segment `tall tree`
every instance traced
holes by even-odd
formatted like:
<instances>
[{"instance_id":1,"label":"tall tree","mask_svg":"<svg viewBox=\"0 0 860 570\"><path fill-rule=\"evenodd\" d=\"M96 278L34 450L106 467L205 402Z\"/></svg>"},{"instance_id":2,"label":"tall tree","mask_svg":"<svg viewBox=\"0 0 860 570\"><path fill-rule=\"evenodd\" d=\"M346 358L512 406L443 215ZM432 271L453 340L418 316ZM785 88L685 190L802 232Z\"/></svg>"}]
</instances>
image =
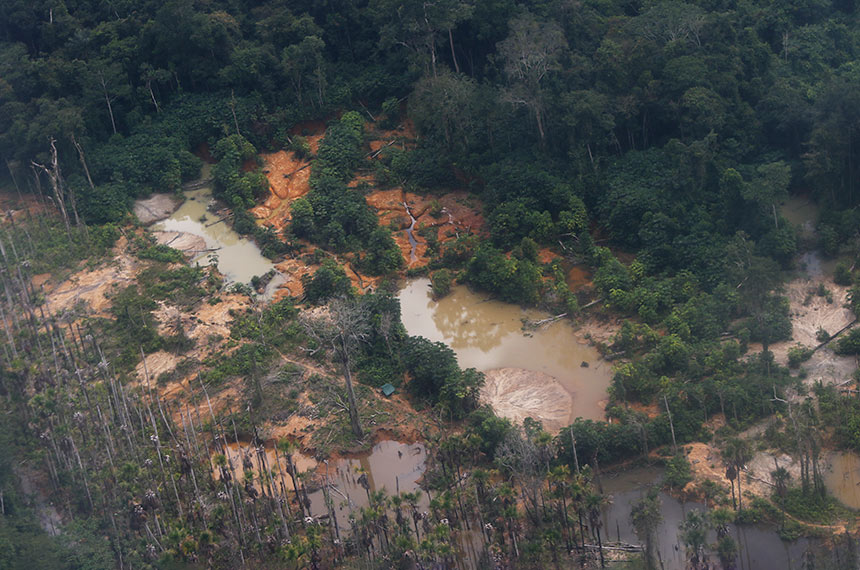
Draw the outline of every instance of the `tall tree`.
<instances>
[{"instance_id":1,"label":"tall tree","mask_svg":"<svg viewBox=\"0 0 860 570\"><path fill-rule=\"evenodd\" d=\"M743 468L752 458L752 450L748 441L738 438L730 438L726 443L723 449L722 454L723 460L727 468L727 473L730 471L736 475L738 486L738 506L739 510L743 510L742 499L742 490L741 481Z\"/></svg>"},{"instance_id":2,"label":"tall tree","mask_svg":"<svg viewBox=\"0 0 860 570\"><path fill-rule=\"evenodd\" d=\"M648 494L632 506L631 513L631 518L637 537L645 543L645 559L646 567L650 569L654 567L654 545L656 537L656 531L663 519L661 511L661 506L658 494L658 489L654 487L649 490Z\"/></svg>"},{"instance_id":3,"label":"tall tree","mask_svg":"<svg viewBox=\"0 0 860 570\"><path fill-rule=\"evenodd\" d=\"M364 433L359 416L352 375L353 362L360 345L368 341L371 331L369 310L359 301L341 298L333 300L329 305L327 315L315 318L311 317L305 320L305 329L319 344L331 349L342 368L346 385L351 429L356 438L362 438Z\"/></svg>"},{"instance_id":4,"label":"tall tree","mask_svg":"<svg viewBox=\"0 0 860 570\"><path fill-rule=\"evenodd\" d=\"M371 5L380 26L380 42L383 47L399 45L408 49L413 53L420 65L423 64L428 72L434 77L438 75L439 50L440 38L444 35L448 41L455 71L460 72L454 44L453 31L459 23L471 17L474 8L470 2L459 0L409 0L405 2L398 0L375 0Z\"/></svg>"},{"instance_id":5,"label":"tall tree","mask_svg":"<svg viewBox=\"0 0 860 570\"><path fill-rule=\"evenodd\" d=\"M544 117L545 103L544 81L551 72L560 68L560 58L568 46L561 28L553 22L540 22L532 15L527 13L512 20L509 24L509 36L497 46L509 84L506 94L507 100L515 105L525 106L533 114L542 145L545 139Z\"/></svg>"}]
</instances>

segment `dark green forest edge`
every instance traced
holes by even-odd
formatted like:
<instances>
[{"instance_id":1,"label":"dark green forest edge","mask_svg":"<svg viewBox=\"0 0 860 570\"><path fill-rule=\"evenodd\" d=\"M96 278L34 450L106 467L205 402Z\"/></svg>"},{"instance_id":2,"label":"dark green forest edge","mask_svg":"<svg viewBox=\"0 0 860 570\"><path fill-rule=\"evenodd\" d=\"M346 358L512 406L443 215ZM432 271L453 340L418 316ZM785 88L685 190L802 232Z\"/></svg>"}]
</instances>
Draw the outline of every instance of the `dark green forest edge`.
<instances>
[{"instance_id":1,"label":"dark green forest edge","mask_svg":"<svg viewBox=\"0 0 860 570\"><path fill-rule=\"evenodd\" d=\"M640 460L656 449L667 465L666 485L680 490L691 479L682 444L703 440L720 446L732 493L700 481L697 491L714 509L689 516L679 531L692 565L718 561L731 569L738 548L726 526L770 521L786 539L829 532L825 526L841 516L850 529L809 568L855 568L853 516L825 495L819 461L825 444L860 451L860 402L827 386L809 386L775 362L767 346L792 336L788 302L779 292L801 248L845 258L835 278L851 286L860 224L860 24L855 1L457 1L78 1L6 0L0 4L0 145L7 193L35 194L51 214L7 219L0 229L3 325L0 374L0 568L197 568L276 567L425 568L458 566L456 534L468 526L486 547L481 567L531 568L603 566L600 472L613 464ZM211 149L217 195L233 209L235 229L252 235L269 257L301 254L307 242L357 258L364 273L395 278L404 264L387 228L380 227L362 195L346 186L364 156L364 127L370 118L389 128L411 119L417 131L416 147L383 153L376 176L420 193L466 186L483 203L489 236L465 236L435 249L431 265L435 292L443 295L455 279L514 303L540 306L582 320L601 312L629 319L602 352L617 360L607 413L612 423L579 421L554 438L534 422L517 429L476 402L482 374L460 369L450 348L406 335L391 293L354 295L342 267L328 260L306 284L307 295L236 314L229 342L239 349L200 367L199 386L238 382L248 391L250 407L227 418L206 417L191 435L151 393L128 385L142 352L188 350L185 335L159 336L152 312L160 299L182 307L218 300L220 276L180 264L177 252L145 242L128 213L133 200L156 191L180 191L183 182L199 177L201 144ZM277 368L277 355L310 352L321 363L332 360L354 385L319 377L314 385L341 391L350 404L338 437L342 450L362 441L375 387L387 381L404 388L415 408L434 419L425 486L433 491L429 517L420 519L414 494L376 495L339 539L326 521L306 520L302 503L282 496L268 473L256 474L263 492L213 477L208 451L234 429L247 438L272 410L261 379ZM121 238L147 268L113 299L109 317L66 320L53 315L29 277L104 261ZM280 233L261 229L247 212L267 191L256 153L284 148L310 154L307 142L290 130L310 118L329 122L313 166L310 195L294 204L292 225ZM744 496L739 472L757 445L736 435L768 416L773 418L762 440L801 460L802 481L775 470L773 498ZM660 521L659 500L649 494L630 514L645 550L614 566L653 567L654 530ZM816 243L805 243L777 207L791 194L808 195L820 208ZM537 251L546 247L593 270L593 290L585 298L570 293L559 264L540 264ZM313 322L298 305L330 301L331 322ZM860 354L860 332L853 329L832 344L839 353ZM62 532L55 537L44 531L48 500L61 512ZM40 487L35 508L26 500L22 479ZM718 413L726 423L713 434L704 425ZM287 366L276 375L287 388L296 376ZM860 312L860 289L852 289L851 307ZM748 356L749 342L765 348Z\"/></svg>"}]
</instances>

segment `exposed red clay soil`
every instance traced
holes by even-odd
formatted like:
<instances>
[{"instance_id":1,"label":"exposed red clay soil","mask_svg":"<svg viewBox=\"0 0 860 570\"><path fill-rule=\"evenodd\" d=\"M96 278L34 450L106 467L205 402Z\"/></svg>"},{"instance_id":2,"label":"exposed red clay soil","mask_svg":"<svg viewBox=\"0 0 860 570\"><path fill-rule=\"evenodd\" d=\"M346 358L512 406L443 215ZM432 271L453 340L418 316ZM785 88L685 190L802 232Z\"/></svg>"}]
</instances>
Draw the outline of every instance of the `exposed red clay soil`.
<instances>
[{"instance_id":1,"label":"exposed red clay soil","mask_svg":"<svg viewBox=\"0 0 860 570\"><path fill-rule=\"evenodd\" d=\"M305 137L308 142L311 149L315 155L318 150L320 141L326 129L326 122L323 120L310 120L300 122L293 126L289 131L291 135L297 135Z\"/></svg>"},{"instance_id":2,"label":"exposed red clay soil","mask_svg":"<svg viewBox=\"0 0 860 570\"><path fill-rule=\"evenodd\" d=\"M294 200L307 194L310 190L309 182L311 171L311 157L300 158L292 151L282 150L272 153L264 153L260 155L263 161L263 171L268 180L270 194L263 204L255 207L251 211L261 225L269 226L280 232L290 222L290 205ZM291 136L304 136L313 154L317 153L320 141L325 134L325 123L321 121L305 121L295 125L290 131Z\"/></svg>"},{"instance_id":3,"label":"exposed red clay soil","mask_svg":"<svg viewBox=\"0 0 860 570\"><path fill-rule=\"evenodd\" d=\"M542 264L552 263L551 262L557 259L561 259L561 256L548 248L542 248L538 253L538 261Z\"/></svg>"},{"instance_id":4,"label":"exposed red clay soil","mask_svg":"<svg viewBox=\"0 0 860 570\"><path fill-rule=\"evenodd\" d=\"M309 181L311 170L309 166L310 160L297 158L294 152L283 150L261 155L264 162L263 170L269 182L270 195L263 204L255 207L251 211L261 224L270 226L279 231L288 225L290 218L290 205L294 200L307 194L310 190Z\"/></svg>"},{"instance_id":5,"label":"exposed red clay soil","mask_svg":"<svg viewBox=\"0 0 860 570\"><path fill-rule=\"evenodd\" d=\"M30 194L23 194L19 197L14 190L0 191L0 219L4 222L14 222L20 219L25 219L28 215L33 216L45 212L46 208L39 201L37 196Z\"/></svg>"},{"instance_id":6,"label":"exposed red clay soil","mask_svg":"<svg viewBox=\"0 0 860 570\"><path fill-rule=\"evenodd\" d=\"M368 204L377 211L380 225L391 228L394 232L393 236L401 250L404 260L408 267L421 267L430 262L427 252L427 240L424 235L429 231L435 232L438 242L443 243L455 239L458 235L470 233L484 234L484 222L480 207L466 192L457 191L441 195L420 195L405 191L401 188L373 190L366 197ZM411 259L412 247L406 231L411 225L409 211L416 220L413 236L417 242L415 252L416 259ZM434 202L438 202L440 209L435 217L430 213ZM408 212L405 203L410 207Z\"/></svg>"},{"instance_id":7,"label":"exposed red clay soil","mask_svg":"<svg viewBox=\"0 0 860 570\"><path fill-rule=\"evenodd\" d=\"M396 242L408 267L420 267L429 264L427 239L421 234L435 230L437 241L443 243L465 233L485 233L481 205L465 191L456 191L441 195L421 195L405 192L402 188L379 189L373 173L365 172L356 175L348 186L357 191L370 187L371 191L366 196L367 203L377 212L380 225L391 228ZM270 193L264 202L250 210L260 223L281 232L291 221L290 206L294 200L307 194L310 190L311 158L298 158L294 152L284 150L260 155L264 163L263 170L269 182ZM394 142L407 149L415 138L412 122L406 121L395 130L381 130L369 122L366 126L371 154ZM276 294L276 299L287 295L302 296L301 276L314 273L316 266L309 267L300 259L286 259L276 266L288 278ZM291 128L291 134L304 136L315 154L325 131L325 123L321 121L306 121ZM376 286L379 280L361 274L355 270L350 260L339 260L346 263L347 274L360 292ZM410 226L411 222L405 203L416 220L414 235L416 242L414 253L406 231ZM439 207L436 217L430 215L431 205L438 200ZM367 163L375 159L368 157Z\"/></svg>"},{"instance_id":8,"label":"exposed red clay soil","mask_svg":"<svg viewBox=\"0 0 860 570\"><path fill-rule=\"evenodd\" d=\"M311 275L318 269L319 265L309 265L304 261L298 258L288 258L276 265L277 270L283 274L285 278L285 282L281 285L275 294L275 298L279 299L287 296L291 296L301 298L304 293L302 282L302 278L306 275Z\"/></svg>"},{"instance_id":9,"label":"exposed red clay soil","mask_svg":"<svg viewBox=\"0 0 860 570\"><path fill-rule=\"evenodd\" d=\"M592 277L590 273L584 268L580 266L573 266L567 271L566 281L569 288L573 291L575 291L586 288L591 287L592 283L591 279Z\"/></svg>"}]
</instances>

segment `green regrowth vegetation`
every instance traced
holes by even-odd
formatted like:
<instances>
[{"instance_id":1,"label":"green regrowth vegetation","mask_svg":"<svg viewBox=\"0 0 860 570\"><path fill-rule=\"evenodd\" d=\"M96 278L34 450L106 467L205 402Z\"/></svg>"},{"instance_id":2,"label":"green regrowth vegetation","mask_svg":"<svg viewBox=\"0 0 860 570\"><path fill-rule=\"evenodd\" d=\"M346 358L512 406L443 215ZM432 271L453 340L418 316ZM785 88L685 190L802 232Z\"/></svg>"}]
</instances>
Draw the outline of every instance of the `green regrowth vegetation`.
<instances>
[{"instance_id":1,"label":"green regrowth vegetation","mask_svg":"<svg viewBox=\"0 0 860 570\"><path fill-rule=\"evenodd\" d=\"M351 282L347 276L344 268L332 259L326 257L313 275L306 275L301 278L304 292L304 299L311 304L321 304L333 297L349 296L353 294Z\"/></svg>"}]
</instances>

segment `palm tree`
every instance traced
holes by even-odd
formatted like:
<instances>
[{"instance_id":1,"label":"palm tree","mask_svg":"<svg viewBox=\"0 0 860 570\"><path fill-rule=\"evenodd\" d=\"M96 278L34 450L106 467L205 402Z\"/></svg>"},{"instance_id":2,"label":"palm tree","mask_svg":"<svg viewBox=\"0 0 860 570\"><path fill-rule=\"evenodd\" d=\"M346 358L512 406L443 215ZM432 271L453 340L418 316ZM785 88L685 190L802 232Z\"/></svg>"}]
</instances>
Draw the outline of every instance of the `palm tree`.
<instances>
[{"instance_id":1,"label":"palm tree","mask_svg":"<svg viewBox=\"0 0 860 570\"><path fill-rule=\"evenodd\" d=\"M631 511L631 517L637 537L645 543L645 559L646 567L650 569L654 567L653 552L655 533L662 520L662 514L660 508L660 501L658 497L658 491L656 487L652 487L649 491L647 495L634 505Z\"/></svg>"},{"instance_id":2,"label":"palm tree","mask_svg":"<svg viewBox=\"0 0 860 570\"><path fill-rule=\"evenodd\" d=\"M573 546L573 533L570 527L570 518L568 510L568 496L570 492L571 482L571 473L568 465L562 465L551 469L548 479L550 485L555 489L551 492L551 496L557 500L557 505L560 521L565 532L566 546L568 551L572 550Z\"/></svg>"},{"instance_id":3,"label":"palm tree","mask_svg":"<svg viewBox=\"0 0 860 570\"><path fill-rule=\"evenodd\" d=\"M738 438L731 438L726 443L722 453L723 459L726 466L726 476L732 481L736 475L738 486L738 509L743 510L742 502L741 473L743 466L752 459L753 454L750 445L748 441Z\"/></svg>"},{"instance_id":4,"label":"palm tree","mask_svg":"<svg viewBox=\"0 0 860 570\"><path fill-rule=\"evenodd\" d=\"M784 525L785 517L785 499L787 494L788 486L791 477L789 472L783 467L778 466L771 474L776 492L780 500L780 504L782 511L782 517L781 526Z\"/></svg>"},{"instance_id":5,"label":"palm tree","mask_svg":"<svg viewBox=\"0 0 860 570\"><path fill-rule=\"evenodd\" d=\"M589 522L592 531L596 533L601 564L601 568L605 568L605 562L602 547L602 540L600 530L602 526L602 508L606 502L605 497L598 493L589 493L586 498L586 509L588 514Z\"/></svg>"},{"instance_id":6,"label":"palm tree","mask_svg":"<svg viewBox=\"0 0 860 570\"><path fill-rule=\"evenodd\" d=\"M514 550L515 557L518 559L519 555L515 527L515 521L517 516L516 499L516 493L509 483L504 483L498 487L497 495L502 500L503 510L503 515L508 527L509 532Z\"/></svg>"},{"instance_id":7,"label":"palm tree","mask_svg":"<svg viewBox=\"0 0 860 570\"><path fill-rule=\"evenodd\" d=\"M722 566L725 570L734 570L737 553L737 545L734 539L729 532L729 525L735 520L735 514L728 509L724 508L717 508L709 512L711 523L717 534L717 541L716 550Z\"/></svg>"},{"instance_id":8,"label":"palm tree","mask_svg":"<svg viewBox=\"0 0 860 570\"><path fill-rule=\"evenodd\" d=\"M679 526L682 541L686 545L691 564L691 568L698 569L702 563L706 561L705 547L707 539L708 521L707 515L696 509L688 512L684 520Z\"/></svg>"}]
</instances>

